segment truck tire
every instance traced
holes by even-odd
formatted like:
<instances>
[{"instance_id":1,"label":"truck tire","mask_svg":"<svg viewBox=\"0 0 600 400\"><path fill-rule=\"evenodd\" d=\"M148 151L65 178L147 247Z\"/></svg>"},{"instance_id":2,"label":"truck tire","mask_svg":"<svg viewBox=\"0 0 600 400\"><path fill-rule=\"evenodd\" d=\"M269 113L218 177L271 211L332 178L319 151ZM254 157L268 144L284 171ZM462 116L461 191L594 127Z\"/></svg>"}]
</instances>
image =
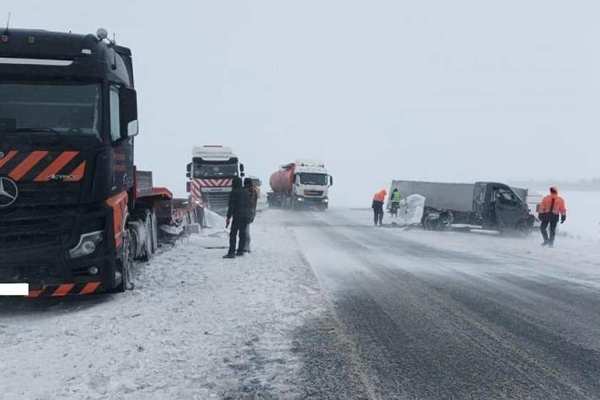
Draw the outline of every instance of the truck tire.
<instances>
[{"instance_id":1,"label":"truck tire","mask_svg":"<svg viewBox=\"0 0 600 400\"><path fill-rule=\"evenodd\" d=\"M151 249L153 254L155 254L158 250L158 225L157 220L156 213L153 209L150 214L151 222L151 236L150 234L151 242Z\"/></svg>"},{"instance_id":2,"label":"truck tire","mask_svg":"<svg viewBox=\"0 0 600 400\"><path fill-rule=\"evenodd\" d=\"M134 242L135 240L135 235L131 229L126 229L123 236L122 251L122 256L118 263L115 279L116 285L113 291L116 292L123 292L127 290L132 290L134 286L133 284L132 275L131 276L134 261L133 256L136 245Z\"/></svg>"},{"instance_id":3,"label":"truck tire","mask_svg":"<svg viewBox=\"0 0 600 400\"><path fill-rule=\"evenodd\" d=\"M152 220L151 213L147 212L144 222L144 231L145 229L144 242L142 260L146 262L150 260L153 254L152 247L153 236L152 229Z\"/></svg>"}]
</instances>

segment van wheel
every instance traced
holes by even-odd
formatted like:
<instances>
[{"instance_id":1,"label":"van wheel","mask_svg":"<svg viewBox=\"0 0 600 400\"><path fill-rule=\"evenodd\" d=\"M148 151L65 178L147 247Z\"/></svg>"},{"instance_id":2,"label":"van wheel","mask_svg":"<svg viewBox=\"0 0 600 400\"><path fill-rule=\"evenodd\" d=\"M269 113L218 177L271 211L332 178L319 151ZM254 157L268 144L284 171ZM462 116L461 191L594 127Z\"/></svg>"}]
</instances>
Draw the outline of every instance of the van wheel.
<instances>
[{"instance_id":1,"label":"van wheel","mask_svg":"<svg viewBox=\"0 0 600 400\"><path fill-rule=\"evenodd\" d=\"M515 228L519 235L523 236L527 236L531 234L532 230L532 226L527 220L523 220L518 222Z\"/></svg>"}]
</instances>

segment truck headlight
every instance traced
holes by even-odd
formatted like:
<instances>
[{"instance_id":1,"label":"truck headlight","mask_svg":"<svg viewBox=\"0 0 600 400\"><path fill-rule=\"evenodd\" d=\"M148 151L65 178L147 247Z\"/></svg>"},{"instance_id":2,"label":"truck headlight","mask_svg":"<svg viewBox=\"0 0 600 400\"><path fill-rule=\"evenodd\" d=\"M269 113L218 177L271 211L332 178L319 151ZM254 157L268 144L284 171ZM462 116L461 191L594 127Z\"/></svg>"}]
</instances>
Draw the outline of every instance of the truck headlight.
<instances>
[{"instance_id":1,"label":"truck headlight","mask_svg":"<svg viewBox=\"0 0 600 400\"><path fill-rule=\"evenodd\" d=\"M299 197L298 199L297 197L297 201L302 202L304 201L304 199Z\"/></svg>"},{"instance_id":2,"label":"truck headlight","mask_svg":"<svg viewBox=\"0 0 600 400\"><path fill-rule=\"evenodd\" d=\"M328 199L326 198L324 198L323 201L324 203L328 203Z\"/></svg>"},{"instance_id":3,"label":"truck headlight","mask_svg":"<svg viewBox=\"0 0 600 400\"><path fill-rule=\"evenodd\" d=\"M69 252L70 258L77 258L85 256L92 254L96 251L97 246L102 242L103 238L103 230L84 234L83 233L80 237L79 243L73 248Z\"/></svg>"}]
</instances>

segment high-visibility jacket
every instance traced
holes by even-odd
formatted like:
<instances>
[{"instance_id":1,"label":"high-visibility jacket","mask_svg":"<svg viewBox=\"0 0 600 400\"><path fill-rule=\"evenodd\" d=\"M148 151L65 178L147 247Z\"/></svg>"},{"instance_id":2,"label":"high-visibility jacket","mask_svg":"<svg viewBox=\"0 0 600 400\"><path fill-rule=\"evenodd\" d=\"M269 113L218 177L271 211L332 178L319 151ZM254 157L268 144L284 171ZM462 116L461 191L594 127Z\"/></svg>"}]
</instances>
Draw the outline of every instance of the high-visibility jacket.
<instances>
[{"instance_id":1,"label":"high-visibility jacket","mask_svg":"<svg viewBox=\"0 0 600 400\"><path fill-rule=\"evenodd\" d=\"M394 191L396 192L392 192L391 199L392 203L393 202L399 203L400 202L402 197L400 192L398 191Z\"/></svg>"},{"instance_id":2,"label":"high-visibility jacket","mask_svg":"<svg viewBox=\"0 0 600 400\"><path fill-rule=\"evenodd\" d=\"M374 195L373 200L376 201L381 202L385 202L385 200L387 193L385 190L381 190Z\"/></svg>"},{"instance_id":3,"label":"high-visibility jacket","mask_svg":"<svg viewBox=\"0 0 600 400\"><path fill-rule=\"evenodd\" d=\"M566 215L567 210L566 205L564 199L557 194L550 194L543 198L541 202L538 207L538 211L540 214L551 213L558 215Z\"/></svg>"}]
</instances>

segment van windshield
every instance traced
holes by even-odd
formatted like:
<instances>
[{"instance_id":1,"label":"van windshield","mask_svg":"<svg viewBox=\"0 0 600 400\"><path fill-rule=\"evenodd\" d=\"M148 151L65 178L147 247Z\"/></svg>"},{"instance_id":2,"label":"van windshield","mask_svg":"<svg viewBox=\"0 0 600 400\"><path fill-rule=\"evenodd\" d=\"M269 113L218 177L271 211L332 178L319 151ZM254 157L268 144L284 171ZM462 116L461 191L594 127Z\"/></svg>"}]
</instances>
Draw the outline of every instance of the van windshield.
<instances>
[{"instance_id":1,"label":"van windshield","mask_svg":"<svg viewBox=\"0 0 600 400\"><path fill-rule=\"evenodd\" d=\"M0 82L0 132L43 133L52 133L76 135L100 135L101 105L101 88L99 84L74 83L24 82Z\"/></svg>"}]
</instances>

